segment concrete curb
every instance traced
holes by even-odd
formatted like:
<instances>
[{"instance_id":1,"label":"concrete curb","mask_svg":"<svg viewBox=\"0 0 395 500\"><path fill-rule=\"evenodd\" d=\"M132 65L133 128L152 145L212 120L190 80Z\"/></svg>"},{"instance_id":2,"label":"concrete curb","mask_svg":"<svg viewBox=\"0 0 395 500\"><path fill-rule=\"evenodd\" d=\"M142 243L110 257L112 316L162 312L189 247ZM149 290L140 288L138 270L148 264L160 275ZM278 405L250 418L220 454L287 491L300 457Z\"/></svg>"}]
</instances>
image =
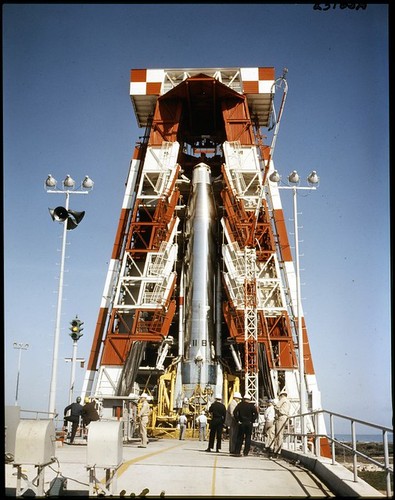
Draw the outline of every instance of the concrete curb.
<instances>
[{"instance_id":1,"label":"concrete curb","mask_svg":"<svg viewBox=\"0 0 395 500\"><path fill-rule=\"evenodd\" d=\"M333 466L332 460L327 458L308 455L288 450L283 448L281 453L284 458L291 461L297 462L315 474L336 496L345 497L358 497L381 498L385 496L362 479L358 478L357 482L354 481L354 474L349 470L337 462Z\"/></svg>"},{"instance_id":2,"label":"concrete curb","mask_svg":"<svg viewBox=\"0 0 395 500\"><path fill-rule=\"evenodd\" d=\"M332 460L324 457L317 457L313 455L308 455L283 448L280 455L291 462L299 464L316 475L337 497L351 497L358 498L362 497L369 498L382 498L386 496L374 488L362 479L358 477L358 481L354 482L354 474L349 470L337 462L333 466ZM253 440L252 444L262 450L264 447L263 443Z\"/></svg>"}]
</instances>

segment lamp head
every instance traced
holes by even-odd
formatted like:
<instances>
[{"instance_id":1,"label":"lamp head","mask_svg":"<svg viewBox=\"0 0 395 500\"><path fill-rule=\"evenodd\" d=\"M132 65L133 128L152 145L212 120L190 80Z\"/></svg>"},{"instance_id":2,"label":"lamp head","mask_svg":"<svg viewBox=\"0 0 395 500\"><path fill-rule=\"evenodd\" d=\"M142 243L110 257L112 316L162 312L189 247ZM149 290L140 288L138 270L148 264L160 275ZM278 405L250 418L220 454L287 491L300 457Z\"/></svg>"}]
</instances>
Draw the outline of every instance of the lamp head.
<instances>
[{"instance_id":1,"label":"lamp head","mask_svg":"<svg viewBox=\"0 0 395 500\"><path fill-rule=\"evenodd\" d=\"M298 184L300 180L299 174L298 174L296 170L294 170L289 174L288 179L289 183L294 184Z\"/></svg>"},{"instance_id":2,"label":"lamp head","mask_svg":"<svg viewBox=\"0 0 395 500\"><path fill-rule=\"evenodd\" d=\"M86 175L82 183L82 187L86 189L92 189L94 184L94 183L90 177Z\"/></svg>"},{"instance_id":3,"label":"lamp head","mask_svg":"<svg viewBox=\"0 0 395 500\"><path fill-rule=\"evenodd\" d=\"M307 182L310 183L308 184L314 186L319 184L319 181L320 179L315 170L313 170L309 175L307 178Z\"/></svg>"},{"instance_id":4,"label":"lamp head","mask_svg":"<svg viewBox=\"0 0 395 500\"><path fill-rule=\"evenodd\" d=\"M48 176L46 180L45 181L45 187L48 189L52 188L56 188L57 181L56 180L51 174L48 174Z\"/></svg>"},{"instance_id":5,"label":"lamp head","mask_svg":"<svg viewBox=\"0 0 395 500\"><path fill-rule=\"evenodd\" d=\"M271 182L276 183L280 182L281 178L277 170L275 170L270 174L269 179Z\"/></svg>"},{"instance_id":6,"label":"lamp head","mask_svg":"<svg viewBox=\"0 0 395 500\"><path fill-rule=\"evenodd\" d=\"M63 184L65 188L69 188L73 189L75 185L75 181L72 179L70 175L67 175L64 181L63 180Z\"/></svg>"}]
</instances>

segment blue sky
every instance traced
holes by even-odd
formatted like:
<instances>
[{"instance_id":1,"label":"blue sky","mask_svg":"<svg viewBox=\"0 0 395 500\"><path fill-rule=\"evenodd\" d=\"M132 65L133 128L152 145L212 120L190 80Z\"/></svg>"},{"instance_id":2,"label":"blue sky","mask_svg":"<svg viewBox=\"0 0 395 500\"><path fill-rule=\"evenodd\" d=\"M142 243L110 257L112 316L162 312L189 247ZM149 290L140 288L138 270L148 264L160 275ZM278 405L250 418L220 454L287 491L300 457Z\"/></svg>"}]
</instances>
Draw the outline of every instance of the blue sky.
<instances>
[{"instance_id":1,"label":"blue sky","mask_svg":"<svg viewBox=\"0 0 395 500\"><path fill-rule=\"evenodd\" d=\"M48 209L64 204L64 195L46 193L42 184L50 172L59 182L69 173L78 183L87 173L96 183L89 196L71 196L70 209L87 212L78 229L68 232L59 353L57 408L61 412L69 399L70 365L63 360L73 354L68 322L77 314L84 322L84 335L78 343L78 356L88 359L124 193L125 182L134 146L144 130L137 127L129 95L129 77L131 68L194 68L274 66L278 77L286 66L289 89L274 156L275 166L285 178L294 168L305 178L313 168L321 177L319 190L298 197L303 306L323 408L383 425L392 424L390 304L388 16L388 4L371 5L359 10L332 8L326 11L313 10L313 4L63 4L3 4L3 85L5 329L5 404L14 404L18 356L12 342L29 342L29 350L23 351L18 400L23 409L48 410L58 283L62 225L51 220ZM292 219L292 194L282 190L282 202L287 218ZM81 390L84 370L76 366L76 392Z\"/></svg>"}]
</instances>

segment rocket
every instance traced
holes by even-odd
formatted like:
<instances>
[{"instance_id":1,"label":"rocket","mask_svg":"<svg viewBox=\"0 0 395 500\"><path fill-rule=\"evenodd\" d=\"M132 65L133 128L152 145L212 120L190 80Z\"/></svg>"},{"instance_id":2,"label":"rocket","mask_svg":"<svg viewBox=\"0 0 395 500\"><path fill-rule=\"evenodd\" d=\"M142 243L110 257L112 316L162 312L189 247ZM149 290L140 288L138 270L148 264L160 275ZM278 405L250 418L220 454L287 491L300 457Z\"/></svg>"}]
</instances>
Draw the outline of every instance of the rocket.
<instances>
[{"instance_id":1,"label":"rocket","mask_svg":"<svg viewBox=\"0 0 395 500\"><path fill-rule=\"evenodd\" d=\"M215 386L217 382L217 376L215 360L216 356L216 331L215 327L216 295L216 281L218 256L217 233L217 217L211 183L211 174L210 167L204 163L199 163L194 167L192 175L191 194L187 208L186 223L186 231L187 237L185 257L185 305L185 329L183 345L182 379L188 393L198 386L206 387L208 385Z\"/></svg>"}]
</instances>

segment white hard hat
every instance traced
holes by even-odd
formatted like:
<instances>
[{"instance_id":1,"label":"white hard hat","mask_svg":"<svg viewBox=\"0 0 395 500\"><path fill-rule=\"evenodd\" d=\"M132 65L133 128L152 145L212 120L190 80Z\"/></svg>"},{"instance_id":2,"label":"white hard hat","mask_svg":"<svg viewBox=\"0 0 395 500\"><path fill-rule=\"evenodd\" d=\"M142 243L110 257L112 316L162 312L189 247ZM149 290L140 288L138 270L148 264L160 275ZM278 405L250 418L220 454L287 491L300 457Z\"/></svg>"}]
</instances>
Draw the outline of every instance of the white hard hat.
<instances>
[{"instance_id":1,"label":"white hard hat","mask_svg":"<svg viewBox=\"0 0 395 500\"><path fill-rule=\"evenodd\" d=\"M217 394L215 397L215 399L220 400L222 400L222 395L221 394Z\"/></svg>"},{"instance_id":2,"label":"white hard hat","mask_svg":"<svg viewBox=\"0 0 395 500\"><path fill-rule=\"evenodd\" d=\"M148 398L148 394L144 392L143 392L140 397L143 398Z\"/></svg>"},{"instance_id":3,"label":"white hard hat","mask_svg":"<svg viewBox=\"0 0 395 500\"><path fill-rule=\"evenodd\" d=\"M241 392L235 392L233 396L233 398L243 399L242 398L242 397L240 393Z\"/></svg>"},{"instance_id":4,"label":"white hard hat","mask_svg":"<svg viewBox=\"0 0 395 500\"><path fill-rule=\"evenodd\" d=\"M251 396L247 393L244 395L244 399L247 400L251 400Z\"/></svg>"}]
</instances>

